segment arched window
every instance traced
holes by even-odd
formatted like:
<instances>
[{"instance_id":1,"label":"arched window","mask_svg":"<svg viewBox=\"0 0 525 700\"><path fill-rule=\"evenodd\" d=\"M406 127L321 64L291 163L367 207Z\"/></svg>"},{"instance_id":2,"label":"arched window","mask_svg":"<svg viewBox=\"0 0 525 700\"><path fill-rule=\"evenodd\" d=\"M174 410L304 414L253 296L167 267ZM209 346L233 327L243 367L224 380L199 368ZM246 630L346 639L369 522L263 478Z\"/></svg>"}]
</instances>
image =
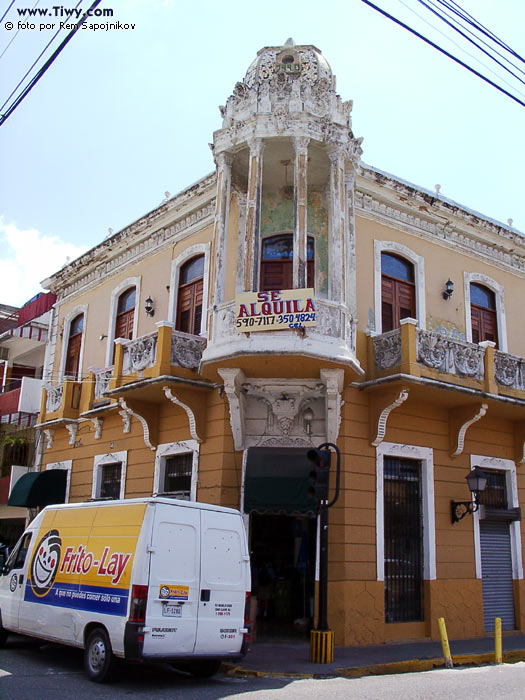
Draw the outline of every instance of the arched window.
<instances>
[{"instance_id":1,"label":"arched window","mask_svg":"<svg viewBox=\"0 0 525 700\"><path fill-rule=\"evenodd\" d=\"M477 343L484 341L490 341L495 342L497 347L498 341L496 303L495 293L491 290L483 285L475 283L470 283L472 342Z\"/></svg>"},{"instance_id":2,"label":"arched window","mask_svg":"<svg viewBox=\"0 0 525 700\"><path fill-rule=\"evenodd\" d=\"M381 291L382 333L387 332L399 327L401 320L408 317L416 318L415 298L414 267L408 260L391 253L381 252Z\"/></svg>"},{"instance_id":3,"label":"arched window","mask_svg":"<svg viewBox=\"0 0 525 700\"><path fill-rule=\"evenodd\" d=\"M69 329L69 336L65 364L65 375L69 377L77 378L79 372L80 358L82 342L82 337L84 325L84 314L79 314L71 321Z\"/></svg>"},{"instance_id":4,"label":"arched window","mask_svg":"<svg viewBox=\"0 0 525 700\"><path fill-rule=\"evenodd\" d=\"M265 291L287 289L293 289L293 234L280 234L263 239L262 245L260 289ZM314 239L309 236L307 242L307 287L314 288Z\"/></svg>"},{"instance_id":5,"label":"arched window","mask_svg":"<svg viewBox=\"0 0 525 700\"><path fill-rule=\"evenodd\" d=\"M176 330L196 335L200 335L202 317L204 264L204 254L191 259L182 266L180 270L179 280L176 322Z\"/></svg>"},{"instance_id":6,"label":"arched window","mask_svg":"<svg viewBox=\"0 0 525 700\"><path fill-rule=\"evenodd\" d=\"M125 291L119 296L117 309L114 338L119 338L132 339L133 335L136 290L134 286Z\"/></svg>"}]
</instances>

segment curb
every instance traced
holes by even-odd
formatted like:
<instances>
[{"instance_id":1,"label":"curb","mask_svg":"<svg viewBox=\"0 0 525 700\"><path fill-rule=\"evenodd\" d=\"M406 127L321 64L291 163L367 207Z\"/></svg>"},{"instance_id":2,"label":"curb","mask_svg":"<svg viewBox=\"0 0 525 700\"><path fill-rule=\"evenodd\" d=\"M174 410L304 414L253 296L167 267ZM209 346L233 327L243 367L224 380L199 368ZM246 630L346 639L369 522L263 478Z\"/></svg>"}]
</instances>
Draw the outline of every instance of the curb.
<instances>
[{"instance_id":1,"label":"curb","mask_svg":"<svg viewBox=\"0 0 525 700\"><path fill-rule=\"evenodd\" d=\"M445 667L445 662L442 657L426 659L419 659L351 667L342 667L323 673L294 673L274 671L262 671L226 663L222 664L221 671L231 676L239 677L304 679L336 677L354 678L375 675L383 675L419 672ZM454 667L486 665L494 665L494 653L456 655L452 656ZM503 663L516 663L525 660L525 649L505 652L503 656Z\"/></svg>"}]
</instances>

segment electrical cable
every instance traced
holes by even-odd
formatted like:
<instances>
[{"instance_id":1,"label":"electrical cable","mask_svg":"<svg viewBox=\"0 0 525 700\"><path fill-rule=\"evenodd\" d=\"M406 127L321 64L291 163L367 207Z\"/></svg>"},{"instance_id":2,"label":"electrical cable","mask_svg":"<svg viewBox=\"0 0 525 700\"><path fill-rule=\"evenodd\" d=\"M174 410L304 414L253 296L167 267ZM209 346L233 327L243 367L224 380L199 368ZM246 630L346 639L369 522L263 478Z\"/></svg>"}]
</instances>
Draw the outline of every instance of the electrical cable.
<instances>
[{"instance_id":1,"label":"electrical cable","mask_svg":"<svg viewBox=\"0 0 525 700\"><path fill-rule=\"evenodd\" d=\"M12 0L10 4L0 19L0 24L6 16L13 5L15 1L16 0Z\"/></svg>"},{"instance_id":2,"label":"electrical cable","mask_svg":"<svg viewBox=\"0 0 525 700\"><path fill-rule=\"evenodd\" d=\"M429 10L446 24L481 51L487 56L497 63L501 67L508 72L521 83L525 85L525 81L517 76L507 67L486 50L477 44L474 40L469 37L462 31L456 27L432 7L425 2L425 0L418 0L418 2Z\"/></svg>"},{"instance_id":3,"label":"electrical cable","mask_svg":"<svg viewBox=\"0 0 525 700\"><path fill-rule=\"evenodd\" d=\"M523 62L525 62L525 59L516 52L507 44L497 37L497 35L483 25L453 0L450 0L450 3L445 0L436 0L441 4L457 14L459 16L496 43ZM455 5L458 10L454 9L451 5Z\"/></svg>"},{"instance_id":4,"label":"electrical cable","mask_svg":"<svg viewBox=\"0 0 525 700\"><path fill-rule=\"evenodd\" d=\"M18 29L5 48L0 55L0 60L14 41L20 32L22 30ZM37 1L33 7L32 10L34 10L37 6L41 0L37 0Z\"/></svg>"},{"instance_id":5,"label":"electrical cable","mask_svg":"<svg viewBox=\"0 0 525 700\"><path fill-rule=\"evenodd\" d=\"M406 24L372 3L370 0L360 0L392 21L416 36L431 46L471 72L525 108L525 103L514 95L495 83L485 76L441 47Z\"/></svg>"},{"instance_id":6,"label":"electrical cable","mask_svg":"<svg viewBox=\"0 0 525 700\"><path fill-rule=\"evenodd\" d=\"M4 124L7 119L14 111L45 73L80 28L88 16L88 12L100 4L101 0L95 0L77 24L76 28L71 31L65 38L51 56L39 70L26 87L4 114L0 114L0 126ZM0 109L3 109L5 104Z\"/></svg>"},{"instance_id":7,"label":"electrical cable","mask_svg":"<svg viewBox=\"0 0 525 700\"><path fill-rule=\"evenodd\" d=\"M20 86L32 70L49 47L53 42L62 29L60 27L38 56L22 78L8 97L5 101L0 107L0 112L5 106L17 91ZM76 7L80 4L82 0L79 0Z\"/></svg>"},{"instance_id":8,"label":"electrical cable","mask_svg":"<svg viewBox=\"0 0 525 700\"><path fill-rule=\"evenodd\" d=\"M525 98L525 93L518 91L512 83L507 80L489 66L482 62L479 58L448 36L427 20L414 9L402 0L398 0L403 6L415 15L419 19L441 35L448 41L450 41L457 48L482 66L485 70L489 72L504 83L509 87L516 90L518 94Z\"/></svg>"},{"instance_id":9,"label":"electrical cable","mask_svg":"<svg viewBox=\"0 0 525 700\"><path fill-rule=\"evenodd\" d=\"M508 62L513 68L525 76L525 70L514 64L510 58L509 58L492 46L480 36L466 26L462 25L460 20L456 19L455 17L443 10L442 10L449 19L457 24L474 37L503 60ZM440 3L440 0L428 0L436 8L436 3ZM469 26L473 24L467 20L466 21ZM500 46L499 42L494 42L498 46Z\"/></svg>"}]
</instances>

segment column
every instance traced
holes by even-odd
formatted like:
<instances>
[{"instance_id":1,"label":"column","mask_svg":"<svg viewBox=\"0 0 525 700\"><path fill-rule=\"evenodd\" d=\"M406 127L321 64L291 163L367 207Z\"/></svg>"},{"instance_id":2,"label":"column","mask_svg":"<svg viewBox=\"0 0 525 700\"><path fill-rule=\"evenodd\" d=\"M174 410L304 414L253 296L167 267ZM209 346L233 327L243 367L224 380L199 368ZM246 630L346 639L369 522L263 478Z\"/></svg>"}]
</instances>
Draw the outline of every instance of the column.
<instances>
[{"instance_id":1,"label":"column","mask_svg":"<svg viewBox=\"0 0 525 700\"><path fill-rule=\"evenodd\" d=\"M239 293L244 292L245 270L246 265L245 252L246 213L247 206L247 200L246 193L237 192L239 211L238 234L237 267L236 278L235 293Z\"/></svg>"},{"instance_id":2,"label":"column","mask_svg":"<svg viewBox=\"0 0 525 700\"><path fill-rule=\"evenodd\" d=\"M230 204L231 174L231 168L233 155L225 151L217 155L217 184L216 209L214 227L215 265L215 274L214 305L220 305L224 300L224 290L226 275L225 267L226 261L226 250Z\"/></svg>"},{"instance_id":3,"label":"column","mask_svg":"<svg viewBox=\"0 0 525 700\"><path fill-rule=\"evenodd\" d=\"M264 145L262 139L255 139L249 143L250 153L247 199L245 250L245 259L246 257L244 284L244 291L257 291L259 276L260 238L260 225L261 209L263 162L263 151Z\"/></svg>"},{"instance_id":4,"label":"column","mask_svg":"<svg viewBox=\"0 0 525 700\"><path fill-rule=\"evenodd\" d=\"M294 227L293 250L293 287L301 289L307 287L307 184L308 150L309 139L305 137L293 137L294 153Z\"/></svg>"},{"instance_id":5,"label":"column","mask_svg":"<svg viewBox=\"0 0 525 700\"><path fill-rule=\"evenodd\" d=\"M342 303L344 299L345 245L345 226L344 177L344 149L340 146L336 146L327 151L330 159L330 203L329 226L329 263L328 296L331 301Z\"/></svg>"},{"instance_id":6,"label":"column","mask_svg":"<svg viewBox=\"0 0 525 700\"><path fill-rule=\"evenodd\" d=\"M357 286L356 279L357 275L356 256L355 213L354 195L355 185L355 172L352 170L344 175L345 224L345 238L344 242L345 248L345 267L344 271L345 281L345 294L344 298L345 304L350 312L352 318L350 336L353 346L355 342L355 320L357 316Z\"/></svg>"}]
</instances>

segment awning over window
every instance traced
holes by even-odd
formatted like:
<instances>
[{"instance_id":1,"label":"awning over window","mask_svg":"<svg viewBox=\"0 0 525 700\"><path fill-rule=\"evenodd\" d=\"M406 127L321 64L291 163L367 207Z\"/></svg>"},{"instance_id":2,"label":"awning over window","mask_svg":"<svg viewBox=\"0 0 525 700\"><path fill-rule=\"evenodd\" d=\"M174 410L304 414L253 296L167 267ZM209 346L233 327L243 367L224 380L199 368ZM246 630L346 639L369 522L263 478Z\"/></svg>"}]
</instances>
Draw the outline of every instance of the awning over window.
<instances>
[{"instance_id":1,"label":"awning over window","mask_svg":"<svg viewBox=\"0 0 525 700\"><path fill-rule=\"evenodd\" d=\"M261 513L278 513L302 515L316 513L316 502L308 495L309 479L309 474L312 468L307 459L306 454L309 448L248 448L244 488L244 511L248 513L254 511Z\"/></svg>"},{"instance_id":2,"label":"awning over window","mask_svg":"<svg viewBox=\"0 0 525 700\"><path fill-rule=\"evenodd\" d=\"M23 475L15 484L9 497L8 505L31 508L40 507L65 502L65 498L67 478L67 470L52 469L41 472L30 472Z\"/></svg>"}]
</instances>

